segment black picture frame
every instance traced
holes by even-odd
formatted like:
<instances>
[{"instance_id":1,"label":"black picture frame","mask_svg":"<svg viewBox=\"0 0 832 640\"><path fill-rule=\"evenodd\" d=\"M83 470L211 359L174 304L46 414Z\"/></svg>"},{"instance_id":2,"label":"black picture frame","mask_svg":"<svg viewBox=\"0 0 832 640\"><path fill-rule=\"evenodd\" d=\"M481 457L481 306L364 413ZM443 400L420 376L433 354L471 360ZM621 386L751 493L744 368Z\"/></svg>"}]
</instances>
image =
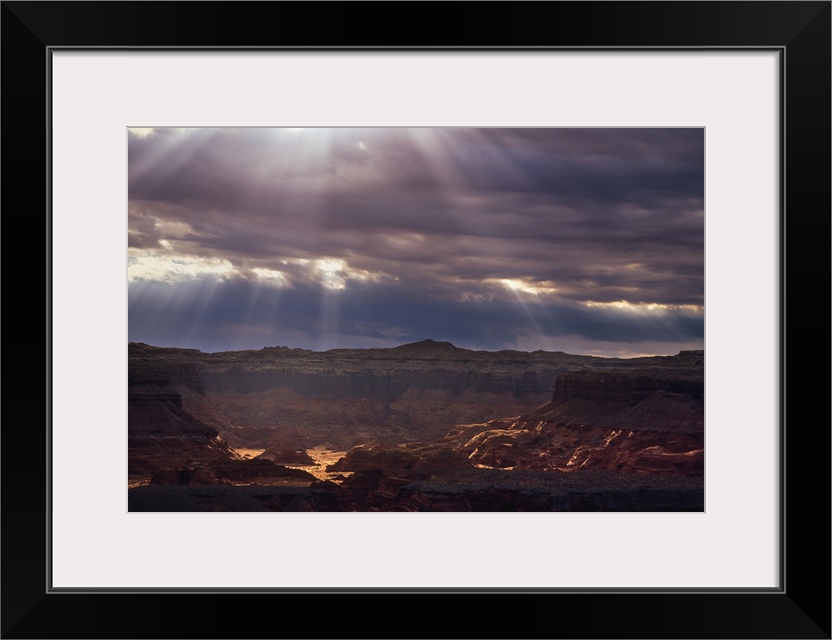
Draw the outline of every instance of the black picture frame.
<instances>
[{"instance_id":1,"label":"black picture frame","mask_svg":"<svg viewBox=\"0 0 832 640\"><path fill-rule=\"evenodd\" d=\"M320 3L266 2L2 2L2 116L3 336L2 525L2 638L458 637L687 638L830 638L830 441L829 416L830 252L830 2L749 2ZM67 47L92 49L157 48L459 48L472 50L542 48L777 50L781 61L781 311L781 539L780 588L772 590L576 591L561 592L493 590L473 591L399 590L167 593L54 593L48 586L50 388L60 382L50 375L50 269L60 268L50 262L49 125L50 51ZM321 614L312 618L300 614L310 606ZM396 629L380 622L400 620Z\"/></svg>"}]
</instances>

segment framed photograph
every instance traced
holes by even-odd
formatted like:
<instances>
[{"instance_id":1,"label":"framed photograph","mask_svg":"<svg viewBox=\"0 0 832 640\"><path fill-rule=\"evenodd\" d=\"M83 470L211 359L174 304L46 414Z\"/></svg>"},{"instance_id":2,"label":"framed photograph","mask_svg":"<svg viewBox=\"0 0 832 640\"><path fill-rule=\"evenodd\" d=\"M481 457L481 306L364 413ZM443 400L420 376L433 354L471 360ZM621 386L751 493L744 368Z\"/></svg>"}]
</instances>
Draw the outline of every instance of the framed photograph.
<instances>
[{"instance_id":1,"label":"framed photograph","mask_svg":"<svg viewBox=\"0 0 832 640\"><path fill-rule=\"evenodd\" d=\"M705 130L701 127L348 127L132 128L128 128L128 511L133 512L668 512L704 512L704 422Z\"/></svg>"},{"instance_id":2,"label":"framed photograph","mask_svg":"<svg viewBox=\"0 0 832 640\"><path fill-rule=\"evenodd\" d=\"M280 623L236 610L308 602L354 618L355 605L382 602L418 636L593 637L830 637L828 413L829 376L816 374L818 353L828 354L830 223L830 3L582 3L394 4L5 2L2 9L4 190L7 273L34 275L7 287L6 344L36 344L35 354L7 358L3 472L3 580L3 637L340 637L376 635L336 615ZM463 597L472 605L545 606L555 616L479 614L459 629L436 632L436 622ZM368 25L405 15L412 31L380 34ZM436 609L434 620L407 612L426 598ZM161 628L147 605L178 620L179 628ZM16 410L22 398L38 417L22 423ZM796 509L810 495L821 514ZM571 440L551 430L572 420ZM263 417L277 405L291 421Z\"/></svg>"}]
</instances>

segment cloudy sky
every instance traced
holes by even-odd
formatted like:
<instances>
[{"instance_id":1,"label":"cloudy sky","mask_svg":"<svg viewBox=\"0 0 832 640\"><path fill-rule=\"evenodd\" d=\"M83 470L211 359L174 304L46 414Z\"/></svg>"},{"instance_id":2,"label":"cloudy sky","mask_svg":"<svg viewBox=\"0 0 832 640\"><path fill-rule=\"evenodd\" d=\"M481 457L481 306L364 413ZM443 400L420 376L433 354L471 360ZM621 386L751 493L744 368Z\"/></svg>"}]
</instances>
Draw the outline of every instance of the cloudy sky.
<instances>
[{"instance_id":1,"label":"cloudy sky","mask_svg":"<svg viewBox=\"0 0 832 640\"><path fill-rule=\"evenodd\" d=\"M475 349L538 349L611 356L676 353L681 349L704 348L704 133L702 129L432 129L302 129L129 129L128 340L217 351L281 345L313 349L383 347L429 338Z\"/></svg>"}]
</instances>

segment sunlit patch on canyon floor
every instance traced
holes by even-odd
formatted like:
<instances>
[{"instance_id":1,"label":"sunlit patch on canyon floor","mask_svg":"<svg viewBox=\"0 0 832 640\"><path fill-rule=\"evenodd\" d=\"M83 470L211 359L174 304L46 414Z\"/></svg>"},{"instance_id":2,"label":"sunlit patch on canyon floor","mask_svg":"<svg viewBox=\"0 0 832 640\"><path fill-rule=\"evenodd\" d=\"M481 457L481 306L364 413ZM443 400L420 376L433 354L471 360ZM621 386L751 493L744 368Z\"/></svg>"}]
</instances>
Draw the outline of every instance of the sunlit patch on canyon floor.
<instances>
[{"instance_id":1,"label":"sunlit patch on canyon floor","mask_svg":"<svg viewBox=\"0 0 832 640\"><path fill-rule=\"evenodd\" d=\"M255 458L263 453L266 449L258 448L249 448L229 447L232 451L236 453L245 459L251 458Z\"/></svg>"},{"instance_id":2,"label":"sunlit patch on canyon floor","mask_svg":"<svg viewBox=\"0 0 832 640\"><path fill-rule=\"evenodd\" d=\"M320 480L329 480L339 485L346 477L353 475L353 472L344 471L338 472L327 472L326 468L341 459L346 455L347 451L337 451L328 449L322 446L306 449L306 453L317 463L314 465L303 466L295 465L285 465L285 466L305 471L313 475Z\"/></svg>"}]
</instances>

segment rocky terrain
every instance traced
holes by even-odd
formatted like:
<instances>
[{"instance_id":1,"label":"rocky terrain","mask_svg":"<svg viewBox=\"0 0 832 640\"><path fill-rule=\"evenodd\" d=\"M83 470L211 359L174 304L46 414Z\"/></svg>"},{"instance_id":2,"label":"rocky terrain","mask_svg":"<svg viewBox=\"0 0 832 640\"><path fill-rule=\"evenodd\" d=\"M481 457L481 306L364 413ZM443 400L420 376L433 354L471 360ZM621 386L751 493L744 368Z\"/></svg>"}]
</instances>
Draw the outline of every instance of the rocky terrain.
<instances>
[{"instance_id":1,"label":"rocky terrain","mask_svg":"<svg viewBox=\"0 0 832 640\"><path fill-rule=\"evenodd\" d=\"M265 459L247 460L235 453L219 436L217 431L184 409L181 395L171 384L171 378L165 370L142 363L131 363L128 374L128 484L138 485L147 483L173 485L247 484L252 482L283 483L293 481L307 483L315 478L305 472L285 467Z\"/></svg>"},{"instance_id":2,"label":"rocky terrain","mask_svg":"<svg viewBox=\"0 0 832 640\"><path fill-rule=\"evenodd\" d=\"M204 353L195 350L159 348L132 342L128 350L130 365L149 365L166 371L173 387L181 393L185 409L213 428L233 447L272 448L304 448L329 443L333 448L342 449L374 440L392 444L442 437L457 424L480 422L523 414L550 400L556 377L566 372L600 367L631 368L638 362L667 363L661 357L621 360L568 355L560 352L474 351L457 348L449 343L429 340L388 349L312 351L274 346L255 351Z\"/></svg>"},{"instance_id":3,"label":"rocky terrain","mask_svg":"<svg viewBox=\"0 0 832 640\"><path fill-rule=\"evenodd\" d=\"M391 349L308 351L275 347L258 351L213 353L129 344L129 458L131 510L309 510L316 511L423 510L488 511L616 510L702 511L704 503L704 353L698 350L677 355L621 360L543 352L483 352L460 349L448 343L425 341ZM333 465L314 467L322 452L346 451ZM237 452L237 448L261 453L251 460Z\"/></svg>"},{"instance_id":4,"label":"rocky terrain","mask_svg":"<svg viewBox=\"0 0 832 640\"><path fill-rule=\"evenodd\" d=\"M631 371L595 370L564 374L557 378L552 401L515 420L505 419L479 424L458 425L442 442L465 455L472 462L490 467L572 471L579 469L604 469L645 475L702 476L704 472L704 389L702 376L693 369L681 368L670 371L657 368L638 368ZM679 359L696 357L690 354Z\"/></svg>"}]
</instances>

